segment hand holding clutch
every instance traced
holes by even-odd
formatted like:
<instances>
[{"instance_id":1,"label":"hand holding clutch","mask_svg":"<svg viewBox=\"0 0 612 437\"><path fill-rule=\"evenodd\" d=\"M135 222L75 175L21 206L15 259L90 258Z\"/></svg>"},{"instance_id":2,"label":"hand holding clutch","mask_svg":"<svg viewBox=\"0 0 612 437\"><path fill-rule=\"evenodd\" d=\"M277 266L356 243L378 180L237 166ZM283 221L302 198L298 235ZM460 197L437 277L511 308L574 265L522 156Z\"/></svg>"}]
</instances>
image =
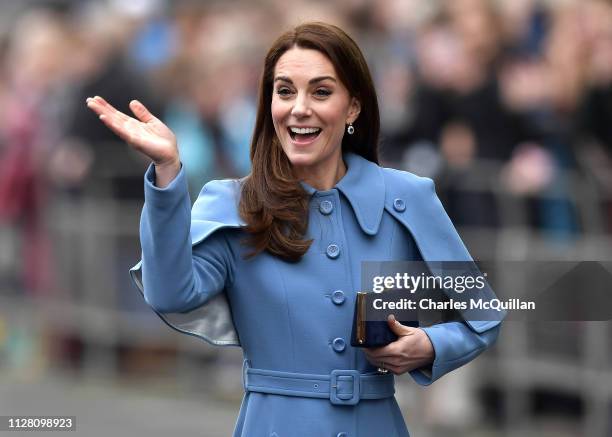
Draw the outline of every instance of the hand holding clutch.
<instances>
[{"instance_id":1,"label":"hand holding clutch","mask_svg":"<svg viewBox=\"0 0 612 437\"><path fill-rule=\"evenodd\" d=\"M431 365L435 358L435 352L433 346L426 333L421 329L402 325L392 314L386 322L390 330L396 335L398 339L383 347L371 348L363 348L369 362L380 369L388 370L398 375L412 370L426 367Z\"/></svg>"}]
</instances>

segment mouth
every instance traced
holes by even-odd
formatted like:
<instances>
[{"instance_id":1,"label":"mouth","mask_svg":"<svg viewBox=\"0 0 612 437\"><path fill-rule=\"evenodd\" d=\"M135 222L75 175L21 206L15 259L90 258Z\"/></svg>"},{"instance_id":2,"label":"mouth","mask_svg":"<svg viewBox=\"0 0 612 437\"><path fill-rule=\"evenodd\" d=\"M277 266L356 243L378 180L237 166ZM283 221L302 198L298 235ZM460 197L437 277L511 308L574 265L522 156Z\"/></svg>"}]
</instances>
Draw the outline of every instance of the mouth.
<instances>
[{"instance_id":1,"label":"mouth","mask_svg":"<svg viewBox=\"0 0 612 437\"><path fill-rule=\"evenodd\" d=\"M315 127L302 128L294 127L288 127L287 129L292 141L296 144L305 145L303 144L308 144L316 140L322 131L322 129Z\"/></svg>"}]
</instances>

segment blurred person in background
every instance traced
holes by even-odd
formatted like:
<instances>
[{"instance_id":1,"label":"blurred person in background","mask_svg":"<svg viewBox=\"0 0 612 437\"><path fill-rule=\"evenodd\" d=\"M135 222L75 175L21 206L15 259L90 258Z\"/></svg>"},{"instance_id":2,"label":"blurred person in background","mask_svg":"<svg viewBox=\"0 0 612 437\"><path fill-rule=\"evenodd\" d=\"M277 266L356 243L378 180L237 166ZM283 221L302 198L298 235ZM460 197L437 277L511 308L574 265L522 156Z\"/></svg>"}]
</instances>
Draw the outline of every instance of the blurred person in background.
<instances>
[{"instance_id":1,"label":"blurred person in background","mask_svg":"<svg viewBox=\"0 0 612 437\"><path fill-rule=\"evenodd\" d=\"M49 196L50 171L48 162L55 152L59 140L62 113L61 100L57 97L65 78L63 66L67 58L66 27L60 16L49 11L36 10L22 16L14 25L14 31L8 41L3 71L4 87L1 94L2 112L0 128L0 221L15 228L19 246L16 269L18 273L17 289L29 294L44 294L52 290L52 274L50 238L45 225L45 213Z\"/></svg>"},{"instance_id":2,"label":"blurred person in background","mask_svg":"<svg viewBox=\"0 0 612 437\"><path fill-rule=\"evenodd\" d=\"M409 328L390 317L388 328L400 338L384 347L360 350L347 344L356 293L351 285L359 282L362 260L471 260L435 195L431 181L378 166L378 102L366 62L356 44L340 28L322 23L305 23L279 37L268 52L261 82L257 119L251 145L252 173L240 180L214 181L205 185L190 214L186 180L174 133L136 100L129 103L135 119L119 111L101 97L87 98L87 104L107 127L154 162L145 175L145 202L141 224L142 261L132 272L147 301L170 326L218 345L239 345L243 348L245 393L234 435L357 435L362 436L409 435L393 394L394 376L409 372L418 384L427 385L474 358L496 340L500 320L450 322L422 328ZM407 211L407 201L416 202L419 207Z\"/></svg>"},{"instance_id":3,"label":"blurred person in background","mask_svg":"<svg viewBox=\"0 0 612 437\"><path fill-rule=\"evenodd\" d=\"M491 174L496 174L491 169L509 160L514 145L527 135L524 121L505 107L500 96L496 72L500 57L501 45L498 22L499 18L491 2L484 0L443 1L443 6L422 29L417 42L418 69L419 85L415 94L415 118L407 135L411 140L437 145L444 164L437 177L444 189L441 196L454 222L460 226L497 227L500 222L495 198L489 187L492 185Z\"/></svg>"},{"instance_id":4,"label":"blurred person in background","mask_svg":"<svg viewBox=\"0 0 612 437\"><path fill-rule=\"evenodd\" d=\"M612 233L612 164L612 2L602 1L589 1L585 6L584 49L588 55L585 61L585 89L580 101L578 126L579 138L577 153L584 170L593 175L596 181L598 190L607 198L603 205L606 220L604 230Z\"/></svg>"},{"instance_id":5,"label":"blurred person in background","mask_svg":"<svg viewBox=\"0 0 612 437\"><path fill-rule=\"evenodd\" d=\"M250 140L255 114L255 97L251 92L256 82L255 53L261 50L258 32L265 32L262 17L265 13L255 7L243 6L238 8L221 4L203 6L197 3L186 2L177 4L172 11L168 31L156 31L172 40L169 58L152 71L153 82L160 93L165 106L162 118L176 134L180 145L180 151L191 190L191 196L194 201L203 183L217 177L234 177L247 173L250 167L246 146ZM149 46L159 46L159 37L150 36L160 25L155 23L142 33L149 36ZM210 87L211 83L217 82L222 79L231 83L229 87ZM135 53L145 43L146 38L141 37L134 46ZM239 126L232 121L237 118L244 120ZM252 33L250 39L245 34L245 29ZM148 48L145 53L154 52L154 48Z\"/></svg>"},{"instance_id":6,"label":"blurred person in background","mask_svg":"<svg viewBox=\"0 0 612 437\"><path fill-rule=\"evenodd\" d=\"M406 38L407 46L416 48L414 58L398 87L398 94L407 95L409 108L405 124L392 135L390 156L403 160L403 167L437 179L443 202L456 225L490 228L525 225L545 232L548 236L562 241L579 231L575 206L569 199L572 189L568 177L577 168L574 148L578 115L576 110L585 89L583 70L587 53L585 42L594 33L578 31L590 27L587 11L597 4L600 11L608 7L601 1L571 2L551 8L533 0L493 2L486 0L443 1L416 28L413 38ZM501 216L498 209L500 189L528 199L532 198L526 223L515 223L511 217ZM408 80L408 93L404 92L404 80ZM432 153L439 153L440 161L433 157Z\"/></svg>"},{"instance_id":7,"label":"blurred person in background","mask_svg":"<svg viewBox=\"0 0 612 437\"><path fill-rule=\"evenodd\" d=\"M138 80L135 75L143 70L139 64L126 56L130 44L143 26L142 20L130 16L118 9L99 3L91 3L80 9L73 21L74 35L72 42L72 55L70 61L73 83L70 90L70 111L67 115L67 124L65 128L63 141L74 155L81 156L86 167L80 177L59 185L60 189L70 192L78 197L97 198L111 197L121 199L142 198L142 190L135 186L136 171L129 169L139 165L144 168L145 163L138 155L130 153L118 144L116 137L103 128L93 115L78 110L80 102L93 93L103 93L113 99L120 108L127 109L130 95L137 93L153 110L160 111L161 107L157 94L152 91L152 82L148 74Z\"/></svg>"}]
</instances>

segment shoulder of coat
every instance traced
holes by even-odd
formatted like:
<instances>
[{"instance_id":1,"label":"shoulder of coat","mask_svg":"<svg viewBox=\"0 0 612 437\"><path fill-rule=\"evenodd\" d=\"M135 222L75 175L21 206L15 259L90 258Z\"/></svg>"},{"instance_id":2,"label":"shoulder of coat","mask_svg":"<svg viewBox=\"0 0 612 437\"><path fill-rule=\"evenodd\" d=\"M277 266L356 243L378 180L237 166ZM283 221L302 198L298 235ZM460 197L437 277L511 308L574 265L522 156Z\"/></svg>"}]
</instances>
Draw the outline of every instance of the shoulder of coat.
<instances>
[{"instance_id":1,"label":"shoulder of coat","mask_svg":"<svg viewBox=\"0 0 612 437\"><path fill-rule=\"evenodd\" d=\"M238 206L240 198L241 186L241 181L237 179L225 179L221 180L212 180L204 185L196 201L193 206L192 215L193 219L210 220L223 223L230 225L238 225L242 223L239 217Z\"/></svg>"},{"instance_id":2,"label":"shoulder of coat","mask_svg":"<svg viewBox=\"0 0 612 437\"><path fill-rule=\"evenodd\" d=\"M390 168L380 167L384 176L387 196L386 197L392 201L396 198L406 197L404 196L413 197L418 194L421 196L431 194L435 192L434 183L432 179L426 177L422 177L406 171Z\"/></svg>"},{"instance_id":3,"label":"shoulder of coat","mask_svg":"<svg viewBox=\"0 0 612 437\"><path fill-rule=\"evenodd\" d=\"M220 179L218 180L212 180L206 183L201 189L200 196L204 194L208 194L231 196L235 196L240 193L240 189L242 184L242 179Z\"/></svg>"}]
</instances>

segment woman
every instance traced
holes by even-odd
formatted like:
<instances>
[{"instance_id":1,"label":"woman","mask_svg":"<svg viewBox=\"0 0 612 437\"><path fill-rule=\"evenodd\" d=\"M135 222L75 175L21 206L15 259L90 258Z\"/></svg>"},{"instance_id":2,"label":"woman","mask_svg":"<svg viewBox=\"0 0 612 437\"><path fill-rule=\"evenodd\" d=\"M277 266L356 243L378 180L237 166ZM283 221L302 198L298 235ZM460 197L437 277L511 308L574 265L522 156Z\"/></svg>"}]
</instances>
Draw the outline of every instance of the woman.
<instances>
[{"instance_id":1,"label":"woman","mask_svg":"<svg viewBox=\"0 0 612 437\"><path fill-rule=\"evenodd\" d=\"M349 341L355 296L360 284L361 261L420 260L471 260L437 198L431 180L377 166L379 119L375 90L365 61L356 43L339 28L323 23L306 23L280 36L267 54L260 88L258 114L251 146L252 173L242 180L212 181L204 187L190 214L188 192L173 133L140 103L132 100L130 107L137 119L122 114L101 98L88 99L87 104L111 130L154 161L145 176L145 202L141 223L142 262L132 270L134 279L155 311L175 328L218 345L241 345L244 353L244 397L234 436L405 436L409 435L394 396L393 377L409 371L418 384L426 385L472 359L497 339L499 321L446 323L424 328L410 328L390 319L389 326L400 339L382 348L365 350L351 347ZM376 372L377 367L389 369L392 373Z\"/></svg>"}]
</instances>

